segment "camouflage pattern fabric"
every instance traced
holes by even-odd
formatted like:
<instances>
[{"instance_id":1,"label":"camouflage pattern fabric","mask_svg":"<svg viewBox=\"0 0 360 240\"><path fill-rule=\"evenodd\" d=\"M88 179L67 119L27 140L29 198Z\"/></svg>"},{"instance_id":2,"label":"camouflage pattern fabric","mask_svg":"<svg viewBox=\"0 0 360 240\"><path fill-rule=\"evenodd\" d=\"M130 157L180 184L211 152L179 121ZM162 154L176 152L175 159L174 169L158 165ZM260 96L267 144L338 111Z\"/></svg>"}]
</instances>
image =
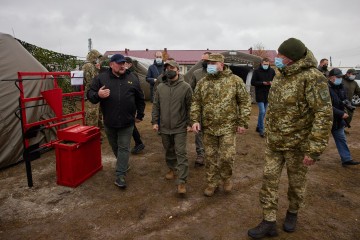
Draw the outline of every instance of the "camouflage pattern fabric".
<instances>
[{"instance_id":1,"label":"camouflage pattern fabric","mask_svg":"<svg viewBox=\"0 0 360 240\"><path fill-rule=\"evenodd\" d=\"M307 55L303 58L291 65L284 68L281 72L277 71L270 90L268 99L269 103L266 118L265 128L266 132L266 139L268 147L273 150L283 151L299 149L315 160L319 158L320 154L324 151L327 145L332 124L332 106L326 78L316 69L316 60L309 49Z\"/></svg>"},{"instance_id":2,"label":"camouflage pattern fabric","mask_svg":"<svg viewBox=\"0 0 360 240\"><path fill-rule=\"evenodd\" d=\"M235 150L236 142L236 133L230 133L225 135L220 136L216 136L208 134L203 134L203 141L205 149L205 156L207 164L207 171L206 176L207 182L209 186L216 187L220 185L222 180L224 181L232 176L232 172L235 159L236 149Z\"/></svg>"},{"instance_id":3,"label":"camouflage pattern fabric","mask_svg":"<svg viewBox=\"0 0 360 240\"><path fill-rule=\"evenodd\" d=\"M101 59L102 55L96 50L92 50L88 53L87 57L87 61L88 62L83 65L82 69L84 73L84 84L85 94L90 89L91 83L93 78L99 74L99 69L94 65ZM98 104L95 105L86 100L85 105L85 124L89 126L96 126L100 127L103 125L100 120L100 108Z\"/></svg>"},{"instance_id":4,"label":"camouflage pattern fabric","mask_svg":"<svg viewBox=\"0 0 360 240\"><path fill-rule=\"evenodd\" d=\"M268 221L275 221L276 217L278 197L278 187L283 166L286 162L289 184L288 195L290 212L296 212L303 204L305 189L307 168L303 163L304 156L308 155L314 160L318 160L321 153L323 152L327 145L332 124L332 108L330 96L327 85L327 79L316 68L316 60L309 49L305 57L286 67L277 72L270 89L268 101L269 101L268 110L266 116L266 142L265 163L263 180L263 184L260 194L260 201L263 208L264 219Z\"/></svg>"},{"instance_id":5,"label":"camouflage pattern fabric","mask_svg":"<svg viewBox=\"0 0 360 240\"><path fill-rule=\"evenodd\" d=\"M278 188L282 170L285 163L286 163L289 184L288 191L288 195L289 205L288 210L293 213L296 213L300 207L303 207L306 187L306 175L308 168L303 163L304 153L298 150L290 151L272 151L271 149L267 148L265 152L264 181L260 193L260 202L263 208L263 218L267 221L276 221L276 217L278 200Z\"/></svg>"},{"instance_id":6,"label":"camouflage pattern fabric","mask_svg":"<svg viewBox=\"0 0 360 240\"><path fill-rule=\"evenodd\" d=\"M198 83L193 96L190 116L192 124L198 122L198 123L202 122L202 131L207 134L219 136L236 132L236 126L248 128L248 124L251 108L250 96L246 89L244 82L241 78L233 74L229 69L225 69L225 70L214 75L207 74L205 78L201 79Z\"/></svg>"}]
</instances>

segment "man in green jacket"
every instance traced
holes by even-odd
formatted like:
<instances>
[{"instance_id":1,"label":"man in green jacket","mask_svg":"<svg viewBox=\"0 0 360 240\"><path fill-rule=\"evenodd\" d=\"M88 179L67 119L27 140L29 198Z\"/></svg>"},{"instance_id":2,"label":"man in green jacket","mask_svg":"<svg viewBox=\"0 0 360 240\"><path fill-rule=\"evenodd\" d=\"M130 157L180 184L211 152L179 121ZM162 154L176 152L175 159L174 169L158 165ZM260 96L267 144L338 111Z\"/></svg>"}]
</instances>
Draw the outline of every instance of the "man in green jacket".
<instances>
[{"instance_id":1,"label":"man in green jacket","mask_svg":"<svg viewBox=\"0 0 360 240\"><path fill-rule=\"evenodd\" d=\"M283 167L286 166L289 185L287 194L289 203L283 227L284 231L289 232L295 231L298 211L303 205L308 167L314 164L325 149L327 145L332 124L332 106L326 78L316 67L317 62L312 53L299 39L291 38L282 43L278 49L278 54L275 60L277 71L270 90L268 99L269 105L266 117L266 135L265 158L262 187L260 191L260 201L263 211L263 221L256 227L248 231L249 236L258 239L268 236L277 236L276 224L278 204L278 188Z\"/></svg>"},{"instance_id":2,"label":"man in green jacket","mask_svg":"<svg viewBox=\"0 0 360 240\"><path fill-rule=\"evenodd\" d=\"M231 72L224 64L224 56L220 54L210 54L208 61L206 77L197 83L191 108L191 119L193 132L203 131L203 141L207 165L207 186L204 192L204 195L211 197L222 182L225 193L232 191L232 183L231 179L236 152L236 133L243 134L248 127L248 123L251 110L251 105L250 94L246 91L246 87L242 79Z\"/></svg>"},{"instance_id":3,"label":"man in green jacket","mask_svg":"<svg viewBox=\"0 0 360 240\"><path fill-rule=\"evenodd\" d=\"M177 174L177 189L179 194L186 194L186 185L188 174L188 162L186 149L187 135L187 131L191 131L191 128L189 114L192 96L192 90L189 84L185 82L183 77L179 73L179 66L177 62L172 59L164 64L165 71L163 78L167 78L163 82L159 84L155 93L152 112L152 122L154 131L160 131L162 139L163 146L165 150L165 158L169 171L165 177L168 180L173 180ZM160 118L160 129L158 123Z\"/></svg>"},{"instance_id":4,"label":"man in green jacket","mask_svg":"<svg viewBox=\"0 0 360 240\"><path fill-rule=\"evenodd\" d=\"M346 90L347 98L351 104L351 102L354 95L358 95L360 98L360 88L356 81L354 81L357 74L356 70L354 69L348 69L346 73L343 77L343 82L342 80L345 90ZM347 112L349 116L347 120L347 123L350 125L351 122L353 117L354 111L347 111Z\"/></svg>"}]
</instances>

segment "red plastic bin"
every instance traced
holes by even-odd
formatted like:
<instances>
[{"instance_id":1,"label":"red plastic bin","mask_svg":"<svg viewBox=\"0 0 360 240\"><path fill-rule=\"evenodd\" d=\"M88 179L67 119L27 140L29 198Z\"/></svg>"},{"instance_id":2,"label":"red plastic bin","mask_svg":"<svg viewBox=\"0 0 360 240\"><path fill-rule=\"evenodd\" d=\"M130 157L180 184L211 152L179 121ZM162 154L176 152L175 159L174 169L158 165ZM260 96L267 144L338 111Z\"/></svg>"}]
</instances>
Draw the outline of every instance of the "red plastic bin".
<instances>
[{"instance_id":1,"label":"red plastic bin","mask_svg":"<svg viewBox=\"0 0 360 240\"><path fill-rule=\"evenodd\" d=\"M93 175L97 172L102 169L101 154L100 132L98 132L90 136L89 136L86 142L66 142L64 141L56 143L54 145L56 153L56 164L57 184L72 187L76 187L82 183Z\"/></svg>"},{"instance_id":2,"label":"red plastic bin","mask_svg":"<svg viewBox=\"0 0 360 240\"><path fill-rule=\"evenodd\" d=\"M65 128L57 130L57 133L58 139L76 142L85 142L94 134L100 131L101 130L97 127L91 126L85 126L77 124L72 126Z\"/></svg>"}]
</instances>

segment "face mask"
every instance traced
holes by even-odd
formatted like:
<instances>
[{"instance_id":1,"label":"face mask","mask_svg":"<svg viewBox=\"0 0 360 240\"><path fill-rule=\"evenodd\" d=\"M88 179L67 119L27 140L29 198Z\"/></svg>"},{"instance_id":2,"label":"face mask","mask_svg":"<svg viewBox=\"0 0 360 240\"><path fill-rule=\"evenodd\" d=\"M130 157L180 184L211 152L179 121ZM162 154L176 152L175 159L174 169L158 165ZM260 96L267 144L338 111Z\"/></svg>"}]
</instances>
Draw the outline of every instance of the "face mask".
<instances>
[{"instance_id":1,"label":"face mask","mask_svg":"<svg viewBox=\"0 0 360 240\"><path fill-rule=\"evenodd\" d=\"M218 71L216 65L207 65L207 73L215 75L213 74L216 74Z\"/></svg>"},{"instance_id":2,"label":"face mask","mask_svg":"<svg viewBox=\"0 0 360 240\"><path fill-rule=\"evenodd\" d=\"M355 75L351 75L347 78L349 78L349 80L354 80L356 76Z\"/></svg>"},{"instance_id":3,"label":"face mask","mask_svg":"<svg viewBox=\"0 0 360 240\"><path fill-rule=\"evenodd\" d=\"M208 63L205 61L203 61L202 64L203 69L207 69Z\"/></svg>"},{"instance_id":4,"label":"face mask","mask_svg":"<svg viewBox=\"0 0 360 240\"><path fill-rule=\"evenodd\" d=\"M176 71L171 70L167 70L166 73L165 72L167 78L170 79L174 79L176 77L177 73Z\"/></svg>"},{"instance_id":5,"label":"face mask","mask_svg":"<svg viewBox=\"0 0 360 240\"><path fill-rule=\"evenodd\" d=\"M328 71L327 70L328 65L323 65L322 68L324 71Z\"/></svg>"},{"instance_id":6,"label":"face mask","mask_svg":"<svg viewBox=\"0 0 360 240\"><path fill-rule=\"evenodd\" d=\"M161 64L162 62L162 58L156 58L155 60L157 64Z\"/></svg>"},{"instance_id":7,"label":"face mask","mask_svg":"<svg viewBox=\"0 0 360 240\"><path fill-rule=\"evenodd\" d=\"M336 78L334 82L334 85L340 85L342 81L342 78Z\"/></svg>"},{"instance_id":8,"label":"face mask","mask_svg":"<svg viewBox=\"0 0 360 240\"><path fill-rule=\"evenodd\" d=\"M265 71L266 70L269 68L269 65L262 65L262 67Z\"/></svg>"},{"instance_id":9,"label":"face mask","mask_svg":"<svg viewBox=\"0 0 360 240\"><path fill-rule=\"evenodd\" d=\"M275 57L275 64L277 68L281 69L285 67L287 65L283 63L283 59L281 58Z\"/></svg>"}]
</instances>

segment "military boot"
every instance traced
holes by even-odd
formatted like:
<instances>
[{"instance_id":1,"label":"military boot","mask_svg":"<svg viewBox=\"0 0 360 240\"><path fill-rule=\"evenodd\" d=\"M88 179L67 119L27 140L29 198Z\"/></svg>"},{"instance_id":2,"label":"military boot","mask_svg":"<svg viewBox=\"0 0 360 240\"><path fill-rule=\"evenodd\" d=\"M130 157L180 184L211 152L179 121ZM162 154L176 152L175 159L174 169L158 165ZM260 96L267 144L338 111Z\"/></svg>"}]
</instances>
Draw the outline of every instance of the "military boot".
<instances>
[{"instance_id":1,"label":"military boot","mask_svg":"<svg viewBox=\"0 0 360 240\"><path fill-rule=\"evenodd\" d=\"M287 211L285 220L283 226L283 230L287 232L294 232L296 227L297 219L297 213L292 213L288 211Z\"/></svg>"},{"instance_id":2,"label":"military boot","mask_svg":"<svg viewBox=\"0 0 360 240\"><path fill-rule=\"evenodd\" d=\"M208 187L204 190L204 195L208 197L209 197L213 196L215 192L217 189L217 187L210 186L206 186Z\"/></svg>"},{"instance_id":3,"label":"military boot","mask_svg":"<svg viewBox=\"0 0 360 240\"><path fill-rule=\"evenodd\" d=\"M186 192L186 188L185 183L182 183L178 185L177 190L178 188L178 193L181 194L185 194Z\"/></svg>"},{"instance_id":4,"label":"military boot","mask_svg":"<svg viewBox=\"0 0 360 240\"><path fill-rule=\"evenodd\" d=\"M167 180L171 180L175 178L175 172L174 171L170 169L169 171L165 176L165 177Z\"/></svg>"},{"instance_id":5,"label":"military boot","mask_svg":"<svg viewBox=\"0 0 360 240\"><path fill-rule=\"evenodd\" d=\"M278 235L276 227L276 223L275 221L271 222L269 221L263 220L258 226L249 230L248 231L248 236L249 236L256 239L260 239L266 237L266 236L273 237Z\"/></svg>"},{"instance_id":6,"label":"military boot","mask_svg":"<svg viewBox=\"0 0 360 240\"><path fill-rule=\"evenodd\" d=\"M233 184L231 180L229 179L225 179L227 180L224 180L223 186L224 192L229 193L232 191Z\"/></svg>"}]
</instances>

